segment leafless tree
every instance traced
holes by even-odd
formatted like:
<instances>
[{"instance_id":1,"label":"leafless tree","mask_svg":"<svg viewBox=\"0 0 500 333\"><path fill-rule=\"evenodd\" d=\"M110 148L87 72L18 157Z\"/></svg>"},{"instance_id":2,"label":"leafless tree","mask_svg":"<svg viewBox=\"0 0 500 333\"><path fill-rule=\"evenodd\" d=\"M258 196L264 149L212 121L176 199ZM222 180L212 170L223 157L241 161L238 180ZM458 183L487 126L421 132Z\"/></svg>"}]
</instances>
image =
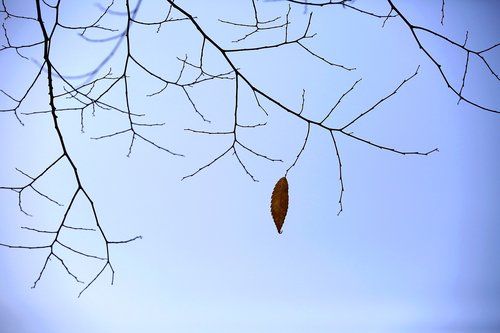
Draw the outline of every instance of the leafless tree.
<instances>
[{"instance_id":1,"label":"leafless tree","mask_svg":"<svg viewBox=\"0 0 500 333\"><path fill-rule=\"evenodd\" d=\"M127 156L131 156L135 146L139 141L175 158L184 157L183 152L162 143L149 133L153 128L165 126L165 122L143 121L151 111L138 106L134 99L138 97L131 87L147 82L148 87L157 86L143 97L151 99L171 92L181 95L199 121L184 130L191 135L229 138L223 150L212 152L212 158L188 171L182 179L186 181L211 167L216 168L219 160L227 158L235 159L251 180L258 181L251 169L249 155L266 161L286 163L285 176L301 162L302 153L308 149L309 135L313 129L328 134L332 152L338 161L337 176L339 183L338 197L339 215L343 209L344 181L341 149L337 138L342 137L379 149L402 155L427 155L437 152L437 148L407 151L354 133L351 128L367 115L378 109L419 74L420 65L436 67L440 79L461 102L471 104L480 112L500 113L494 106L486 105L465 93L472 61L480 63L494 78L499 79L489 57L497 50L499 43L480 49L468 47L468 33L459 41L426 27L416 24L394 0L379 1L375 10L364 1L345 0L339 1L279 1L281 14L274 15L269 1L249 0L238 4L241 8L239 15L219 18L220 31L205 28L202 15L193 13L195 5L185 1L106 0L97 5L91 15L70 20L71 4L61 0L34 0L27 6L20 9L14 1L2 0L1 12L3 36L0 51L0 61L2 69L13 63L36 64L37 71L17 77L16 89L7 90L2 82L0 112L3 117L14 117L21 126L29 116L50 119L59 145L59 154L48 159L44 168L31 172L26 171L30 166L20 165L16 170L27 179L21 184L2 184L1 190L9 190L15 193L21 214L31 215L23 203L23 195L30 191L45 199L46 203L64 207L61 215L51 222L52 227L46 230L31 226L22 226L27 230L44 235L42 245L0 243L7 248L46 251L47 255L33 284L33 289L42 277L51 259L55 258L74 280L83 283L73 270L71 261L63 255L68 252L97 261L99 268L82 289L80 295L109 268L113 284L114 274L109 248L137 240L141 235L116 241L104 231L106 222L100 217L93 195L83 180L74 149L65 136L61 119L64 114L78 114L82 134L92 118L103 113L120 121L109 125L110 130L91 139L103 140L119 137L128 138ZM345 97L355 94L362 79L354 64L338 63L333 56L319 52L310 43L315 37L314 27L315 15L326 11L357 14L379 22L381 31L390 22L399 21L416 42L415 51L425 55L426 63L415 65L413 72L402 74L399 83L386 89L386 93L341 126L330 125ZM293 97L297 102L294 106L281 98L258 77L243 69L266 56L271 62L272 52L280 50L282 58L301 51L311 62L321 63L325 71L349 76L350 84L334 88L339 97L318 115L305 112L308 92L305 88ZM303 143L297 147L295 158L288 162L253 147L247 140L248 134L268 125L265 120L270 113L282 113L304 125ZM453 68L454 73L462 71L460 85L455 85L439 59L425 43L430 38L465 54L463 68ZM156 44L183 43L169 38L180 29L188 30L190 40L183 54L167 55L161 60L169 69L162 69L146 55L155 51ZM230 106L216 122L208 116L208 111L197 95L197 90L224 90ZM63 200L40 189L39 183L58 167L70 173L71 182L66 182L70 196ZM73 67L63 64L65 38L70 35L79 37L78 51L87 57L97 53L98 62L79 63ZM104 245L103 255L94 255L91 249L83 250L62 238L63 233L75 234L94 233ZM93 227L79 225L70 215L77 200L85 201L93 217ZM241 101L249 96L258 112L252 114L254 122L249 122ZM47 93L46 102L34 105L29 99L40 92ZM441 4L440 24L445 24L445 0ZM152 39L146 41L138 40L146 34ZM143 7L156 8L153 15ZM13 79L2 74L3 83ZM332 36L343 32L331 31ZM74 68L86 70L75 73Z\"/></svg>"}]
</instances>

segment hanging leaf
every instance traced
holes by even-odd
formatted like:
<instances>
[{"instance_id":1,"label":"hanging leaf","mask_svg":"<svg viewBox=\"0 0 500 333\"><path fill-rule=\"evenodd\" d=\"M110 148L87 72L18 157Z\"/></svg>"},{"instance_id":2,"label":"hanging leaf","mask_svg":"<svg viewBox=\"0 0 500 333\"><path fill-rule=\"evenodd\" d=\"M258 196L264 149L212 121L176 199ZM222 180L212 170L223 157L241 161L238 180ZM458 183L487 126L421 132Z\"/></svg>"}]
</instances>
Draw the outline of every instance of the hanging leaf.
<instances>
[{"instance_id":1,"label":"hanging leaf","mask_svg":"<svg viewBox=\"0 0 500 333\"><path fill-rule=\"evenodd\" d=\"M286 177L282 177L276 184L272 193L271 202L271 213L278 232L278 233L282 234L282 228L287 213L288 205L288 183Z\"/></svg>"}]
</instances>

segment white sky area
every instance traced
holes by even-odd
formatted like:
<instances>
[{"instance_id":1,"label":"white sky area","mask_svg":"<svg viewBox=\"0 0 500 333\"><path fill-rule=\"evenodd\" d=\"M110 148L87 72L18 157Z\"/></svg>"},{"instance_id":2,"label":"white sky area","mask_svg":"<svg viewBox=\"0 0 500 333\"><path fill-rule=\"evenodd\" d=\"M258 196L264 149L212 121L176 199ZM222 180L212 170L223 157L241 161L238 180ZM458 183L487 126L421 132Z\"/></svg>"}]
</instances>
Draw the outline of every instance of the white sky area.
<instances>
[{"instance_id":1,"label":"white sky area","mask_svg":"<svg viewBox=\"0 0 500 333\"><path fill-rule=\"evenodd\" d=\"M110 110L84 110L82 133L80 111L59 112L59 121L68 152L77 166L84 188L93 199L100 223L111 242L143 236L127 244L110 244L110 259L115 271L113 286L109 267L79 298L78 294L100 270L103 263L56 246L54 250L83 284L71 277L58 259L52 257L35 289L30 288L39 275L49 251L0 248L0 332L24 333L47 332L297 333L358 332L500 332L500 268L499 264L500 198L500 116L458 101L447 87L434 64L421 52L408 29L398 17L386 21L338 6L308 7L293 4L290 14L289 39L302 35L310 12L314 12L310 32L318 35L303 42L312 51L330 61L357 69L350 72L324 63L296 45L258 51L228 54L231 60L252 83L290 109L300 111L305 89L303 116L319 122L356 80L361 79L325 123L329 126L342 127L381 100L418 69L418 74L395 94L350 127L353 134L380 145L406 151L440 150L427 156L399 155L336 133L345 190L339 217L339 166L331 135L319 126L312 126L305 148L295 166L288 172L289 208L281 236L277 233L269 209L272 188L294 161L304 142L308 124L260 97L263 113L248 86L240 80L238 119L239 125L267 124L238 130L238 139L256 152L284 162L271 162L238 147L238 155L257 182L252 181L231 152L194 176L180 181L223 153L231 144L232 136L193 133L184 129L217 132L231 131L234 123L234 80L212 80L186 89L207 123L197 114L181 88L172 85L156 96L146 97L164 86L132 63L128 69L130 107L141 123L165 123L161 126L139 126L139 134L185 157L173 156L136 137L130 156L131 132L99 140L90 139L127 129L128 115ZM0 186L23 186L29 180L15 168L35 177L62 154L50 113L24 114L49 109L45 71L18 111L23 127L12 112L0 112ZM29 189L22 192L22 205L31 217L19 211L17 192L0 189L0 244L32 246L50 244L54 236L20 228L57 230L76 184L68 164L63 161L36 182L36 188L65 206L59 207ZM495 1L446 1L444 27L441 23L441 1L419 1L419 5L393 1L412 23L432 29L462 44L468 31L468 47L481 50L500 42L499 7ZM202 38L188 20L156 26L132 26L130 33L132 55L157 74L176 81L184 58L197 65ZM224 48L253 47L283 41L284 29L262 31L239 43L232 42L252 30L218 21L254 23L251 1L179 1L175 2L194 16L206 33ZM85 43L78 31L58 29L51 43L51 60L62 74L71 77L93 70L113 48L116 42ZM0 88L19 100L38 71L43 49L39 47L21 51L29 60L20 58L13 50L0 51ZM477 58L471 57L463 94L489 108L500 110L499 82ZM466 53L422 33L422 42L441 64L455 87L460 87ZM105 3L61 0L61 24L82 26L96 19ZM73 249L97 256L105 256L105 245L97 232L64 229L60 238ZM11 44L33 43L41 38L37 21L4 20ZM96 228L88 203L80 194L66 221L73 227ZM164 1L144 1L136 18L145 21L163 20L168 9ZM283 21L289 6L282 1L257 3L260 19ZM207 42L203 61L206 70L213 74L230 71L221 54ZM123 73L127 44L123 41L113 58L103 66L100 76L111 69L113 78ZM13 14L35 16L34 1L4 1ZM389 10L386 1L355 1L354 6L385 15ZM123 80L103 100L124 109ZM101 23L122 30L127 18L112 12ZM500 71L500 48L484 54L497 75ZM118 33L94 29L86 32L87 38L103 38ZM73 99L57 98L58 109L77 105ZM12 108L14 101L1 94L0 109ZM189 82L197 73L188 67L179 82ZM55 92L64 93L65 84L55 79ZM124 1L115 1L113 11L124 12ZM110 84L103 80L94 89L101 92ZM52 19L51 11L43 5L46 22ZM86 79L70 79L76 86Z\"/></svg>"}]
</instances>

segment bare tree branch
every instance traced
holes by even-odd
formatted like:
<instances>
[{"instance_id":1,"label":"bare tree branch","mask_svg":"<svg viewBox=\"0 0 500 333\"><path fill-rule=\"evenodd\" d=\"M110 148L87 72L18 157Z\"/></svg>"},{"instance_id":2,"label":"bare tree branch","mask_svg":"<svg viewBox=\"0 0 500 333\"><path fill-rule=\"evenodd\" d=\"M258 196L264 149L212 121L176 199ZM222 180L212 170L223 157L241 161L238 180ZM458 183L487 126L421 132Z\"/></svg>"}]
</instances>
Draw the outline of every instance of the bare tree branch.
<instances>
[{"instance_id":1,"label":"bare tree branch","mask_svg":"<svg viewBox=\"0 0 500 333\"><path fill-rule=\"evenodd\" d=\"M461 100L480 109L495 113L500 113L500 111L485 106L473 101L462 94L463 88L456 88L451 84L449 79L443 70L441 65L425 46L417 34L418 31L424 32L441 40L466 52L467 54L467 58L464 65L466 73L470 54L474 55L480 59L488 69L493 76L498 80L500 80L499 76L492 68L484 56L484 53L492 50L500 45L500 43L497 43L483 50L473 50L467 47L466 43L460 44L439 33L427 28L412 24L394 4L392 0L387 0L393 11L396 12L401 19L409 29L420 49L435 66L438 70L442 78L445 82L448 88ZM462 81L462 86L466 84ZM443 2L443 9L444 7L444 0Z\"/></svg>"},{"instance_id":2,"label":"bare tree branch","mask_svg":"<svg viewBox=\"0 0 500 333\"><path fill-rule=\"evenodd\" d=\"M351 11L383 22L381 27L399 17L431 65L437 68L441 78L458 99L479 109L495 113L500 112L465 95L474 69L470 65L474 58L498 81L500 77L487 57L495 51L500 43L478 50L468 46L468 31L462 44L431 29L413 24L391 0L383 1L386 14L374 12L362 7L366 2L350 0L320 1L283 0L286 5L278 15L267 15L265 4L254 0L248 2L248 14L244 19L219 18L218 24L237 33L236 39L225 41L205 26L181 1L167 0L159 7L155 18L138 16L143 1L109 0L96 6L101 11L80 24L66 22L61 1L34 0L36 7L36 17L11 13L7 0L2 0L0 10L2 25L0 56L11 53L21 62L30 61L37 67L30 77L22 78L19 91L0 87L0 96L4 101L0 107L0 113L15 117L20 125L26 117L49 119L57 138L57 152L41 170L28 172L26 166L15 169L28 179L20 185L0 186L0 190L8 190L16 193L20 213L31 216L22 199L27 189L60 208L60 215L51 217L49 226L21 226L30 234L41 238L41 242L0 242L2 248L48 251L32 287L36 287L53 257L74 281L84 284L79 297L109 268L113 285L115 271L111 263L110 248L111 244L127 244L143 237L138 236L111 241L100 207L106 207L106 202L94 202L95 196L76 157L77 146L73 148L59 116L74 113L79 119L80 132L84 133L94 116L111 114L122 121L114 127L100 129L90 139L97 141L125 137L126 156L130 158L137 140L172 156L181 157L185 155L151 135L157 130L166 128L167 121L150 118L150 110L138 102L134 82L153 83L158 86L147 86L141 96L146 101L169 97L168 93L174 93L185 103L188 114L198 120L198 125L179 127L195 136L221 136L228 141L203 163L181 179L193 178L228 155L253 182L259 179L252 164L254 160L264 161L273 167L283 168L286 177L293 168L300 168L312 130L328 134L332 141L325 148L337 162L339 189L338 197L339 215L343 210L343 197L348 179L344 179L343 152L339 138L400 155L428 156L439 149L402 149L393 143L380 143L362 133L354 133L351 129L355 124L367 121L388 106L388 102L398 91L409 89L420 67L412 74L400 79L380 97L374 98L366 109L353 110L354 116L345 120L343 127L331 125L346 106L346 100L361 93L361 73L349 77L348 86L338 86L338 100L317 106L306 83L295 91L289 89L285 98L264 83L271 73L250 74L241 68L251 68L253 59L279 50L286 55L298 55L333 74L352 75L356 69L352 64L338 63L316 49L313 43L316 13L324 8ZM265 146L260 148L246 134L267 130L276 114L292 119L306 130L291 134L304 138L289 161L273 156ZM158 42L176 44L171 40L161 39L165 31L174 30L187 27L197 36L188 42L196 46L194 53L190 48L164 60L174 67L161 69L142 52L134 31L141 28L157 37ZM88 53L100 44L109 46L94 65L65 69L55 50L62 43L57 37L61 33L72 33ZM421 35L427 35L466 54L460 84L453 85L449 75L424 41ZM65 183L69 194L67 199L56 198L41 187L41 182L56 166L65 168L72 180ZM230 104L215 117L196 89L222 89ZM85 284L78 275L75 264L64 256L69 253L93 262L97 266ZM97 236L103 246L100 251L86 248L62 237L63 233ZM8 20L21 24L36 24L33 41L20 43ZM90 218L74 221L71 216L79 201L87 205ZM30 104L30 98L39 92L41 86L48 103ZM296 9L303 6L309 12L300 20L295 20ZM441 1L441 26L445 23L445 3ZM218 125L219 118L225 117L222 111L227 111L229 122ZM247 118L248 111L255 118Z\"/></svg>"}]
</instances>

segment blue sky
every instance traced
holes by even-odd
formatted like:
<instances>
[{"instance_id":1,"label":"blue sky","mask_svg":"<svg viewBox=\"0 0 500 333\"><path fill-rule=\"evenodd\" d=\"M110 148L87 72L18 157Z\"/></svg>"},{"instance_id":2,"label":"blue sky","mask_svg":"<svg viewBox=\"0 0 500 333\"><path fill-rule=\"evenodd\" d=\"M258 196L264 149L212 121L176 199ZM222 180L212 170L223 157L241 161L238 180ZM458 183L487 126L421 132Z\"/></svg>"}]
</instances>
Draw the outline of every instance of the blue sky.
<instances>
[{"instance_id":1,"label":"blue sky","mask_svg":"<svg viewBox=\"0 0 500 333\"><path fill-rule=\"evenodd\" d=\"M241 85L238 120L247 125L266 122L266 126L240 130L238 137L257 152L284 162L272 162L238 150L247 167L259 182L253 182L231 153L193 177L180 181L226 150L232 139L189 132L185 128L210 131L230 131L234 115L234 81L213 82L189 90L198 108L212 123L203 122L179 89L172 87L159 96L145 97L163 86L134 67L129 68L132 106L148 123L164 122L165 126L141 128L141 134L186 157L174 157L137 139L129 158L130 135L98 140L91 139L123 129L128 124L123 114L101 111L84 114L85 133L81 132L80 113L62 112L59 120L69 151L94 202L106 235L114 241L141 235L141 240L111 247L111 261L116 272L113 286L109 269L78 299L77 295L86 284L76 283L56 259L50 261L37 287L31 290L48 252L0 248L0 329L7 332L202 332L495 332L500 326L500 268L497 260L500 208L499 158L500 116L459 103L397 17L381 28L382 20L339 8L310 9L314 14L311 31L318 34L306 44L319 55L357 70L349 72L328 66L292 45L276 50L230 56L250 81L294 110L300 110L302 89L306 89L304 116L320 120L359 77L363 79L342 102L329 122L332 127L347 123L391 92L420 65L419 74L394 95L352 127L353 133L374 142L406 151L440 149L429 156L400 156L338 135L344 185L343 212L337 217L340 188L337 159L330 134L313 126L299 163L288 173L290 204L282 235L278 236L269 211L271 190L300 151L308 125L263 100L267 116L259 109L249 88ZM27 181L15 168L35 176L61 153L49 115L21 115L22 127L12 113L0 113L1 150L0 186L18 186ZM492 1L479 5L468 2L446 3L445 26L441 26L440 2L427 1L419 5L397 4L412 21L462 42L468 29L468 45L483 50L499 41L497 7ZM133 27L131 35L133 53L160 74L173 78L181 66L176 57L198 60L201 38L187 21L156 27ZM0 190L0 242L19 245L45 244L49 238L19 227L53 229L64 210L29 191L23 192L23 205L33 218L19 212L16 193ZM213 7L201 2L185 5L209 35L226 47L246 32L216 20L252 21L251 2L224 1ZM90 52L75 31L56 33L52 58L66 75L75 75L95 66L112 47L106 43L93 44ZM18 98L37 69L38 49L27 55L35 61L22 60L10 51L0 52L0 88ZM475 59L470 65L466 94L492 108L499 109L498 83ZM60 164L37 183L37 188L66 204L74 182L66 164ZM460 84L465 54L430 39L423 39L440 60L455 84ZM88 284L101 266L61 248L57 250L81 280ZM100 238L92 233L66 233L63 238L79 250L98 255L105 249ZM61 2L66 24L79 24L98 12L98 6ZM80 196L69 216L72 225L91 228L94 223L87 202ZM38 32L36 25L18 25L11 19L8 26L11 41L31 40ZM20 112L44 109L48 98L42 80ZM258 2L263 20L285 14L288 6L281 2ZM290 34L300 35L307 19L303 6L292 7ZM207 47L205 60L208 69L222 72L228 69L215 49ZM137 19L161 17L162 1L144 3ZM279 40L282 30L252 36L244 46ZM121 47L108 65L116 75L122 70L124 53ZM111 91L108 102L123 106L122 88ZM17 13L32 14L33 6L7 3ZM487 56L498 73L498 50ZM107 23L123 28L123 17L113 16ZM1 95L1 109L13 102ZM372 8L386 14L385 2ZM58 99L59 108L72 102ZM88 32L95 37L103 32Z\"/></svg>"}]
</instances>

